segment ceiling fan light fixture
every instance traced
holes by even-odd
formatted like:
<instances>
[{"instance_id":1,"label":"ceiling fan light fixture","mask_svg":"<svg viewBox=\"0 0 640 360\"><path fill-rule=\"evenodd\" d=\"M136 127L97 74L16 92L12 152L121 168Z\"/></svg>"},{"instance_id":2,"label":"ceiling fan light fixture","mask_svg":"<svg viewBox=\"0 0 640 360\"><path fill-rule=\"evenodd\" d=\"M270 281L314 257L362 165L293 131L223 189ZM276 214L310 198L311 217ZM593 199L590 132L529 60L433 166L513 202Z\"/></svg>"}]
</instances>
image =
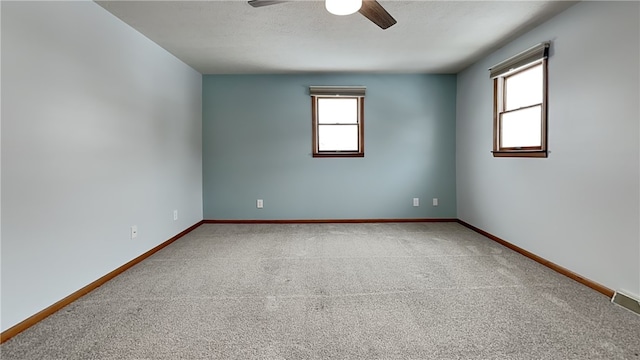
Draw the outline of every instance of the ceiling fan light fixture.
<instances>
[{"instance_id":1,"label":"ceiling fan light fixture","mask_svg":"<svg viewBox=\"0 0 640 360\"><path fill-rule=\"evenodd\" d=\"M325 0L325 6L327 11L335 15L348 15L352 14L356 12L361 8L362 4L362 0Z\"/></svg>"}]
</instances>

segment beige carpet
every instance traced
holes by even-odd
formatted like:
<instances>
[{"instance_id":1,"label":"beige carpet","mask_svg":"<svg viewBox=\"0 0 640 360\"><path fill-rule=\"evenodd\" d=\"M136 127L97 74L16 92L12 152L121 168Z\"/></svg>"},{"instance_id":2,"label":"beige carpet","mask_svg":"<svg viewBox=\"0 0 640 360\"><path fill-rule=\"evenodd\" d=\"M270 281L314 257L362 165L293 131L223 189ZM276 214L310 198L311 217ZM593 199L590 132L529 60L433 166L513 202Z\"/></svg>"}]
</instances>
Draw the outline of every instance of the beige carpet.
<instances>
[{"instance_id":1,"label":"beige carpet","mask_svg":"<svg viewBox=\"0 0 640 360\"><path fill-rule=\"evenodd\" d=\"M103 286L0 346L1 359L416 359L640 359L640 317L609 302L607 298L455 223L409 223L401 224L217 225L204 225Z\"/></svg>"}]
</instances>

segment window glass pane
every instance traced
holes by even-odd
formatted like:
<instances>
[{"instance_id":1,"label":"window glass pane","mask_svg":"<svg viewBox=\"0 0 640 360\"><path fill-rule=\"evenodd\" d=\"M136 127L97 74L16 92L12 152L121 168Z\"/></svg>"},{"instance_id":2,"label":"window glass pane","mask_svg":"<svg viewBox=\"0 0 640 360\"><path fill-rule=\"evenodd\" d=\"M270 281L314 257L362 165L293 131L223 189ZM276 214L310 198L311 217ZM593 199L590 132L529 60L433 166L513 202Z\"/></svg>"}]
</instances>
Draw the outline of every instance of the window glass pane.
<instances>
[{"instance_id":1,"label":"window glass pane","mask_svg":"<svg viewBox=\"0 0 640 360\"><path fill-rule=\"evenodd\" d=\"M501 114L501 134L500 138L501 142L501 147L507 148L518 147L530 147L541 146L541 134L542 130L541 125L541 106L538 106Z\"/></svg>"},{"instance_id":2,"label":"window glass pane","mask_svg":"<svg viewBox=\"0 0 640 360\"><path fill-rule=\"evenodd\" d=\"M527 106L542 103L543 91L543 81L542 64L538 65L505 78L505 111L516 109Z\"/></svg>"},{"instance_id":3,"label":"window glass pane","mask_svg":"<svg viewBox=\"0 0 640 360\"><path fill-rule=\"evenodd\" d=\"M358 151L358 125L318 125L318 137L319 151Z\"/></svg>"},{"instance_id":4,"label":"window glass pane","mask_svg":"<svg viewBox=\"0 0 640 360\"><path fill-rule=\"evenodd\" d=\"M357 124L358 120L358 98L318 98L318 124Z\"/></svg>"}]
</instances>

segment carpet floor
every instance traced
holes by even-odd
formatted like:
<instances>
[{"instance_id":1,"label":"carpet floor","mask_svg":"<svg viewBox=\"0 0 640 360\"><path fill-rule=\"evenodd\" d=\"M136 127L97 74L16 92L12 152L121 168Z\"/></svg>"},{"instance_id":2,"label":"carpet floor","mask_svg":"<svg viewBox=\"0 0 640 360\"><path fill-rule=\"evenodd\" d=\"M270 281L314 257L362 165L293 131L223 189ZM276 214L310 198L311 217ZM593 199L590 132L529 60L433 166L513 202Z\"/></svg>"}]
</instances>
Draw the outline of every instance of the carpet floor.
<instances>
[{"instance_id":1,"label":"carpet floor","mask_svg":"<svg viewBox=\"0 0 640 360\"><path fill-rule=\"evenodd\" d=\"M124 273L0 346L1 359L418 359L640 359L640 316L610 303L608 298L455 223L389 223L385 224L341 224L203 225Z\"/></svg>"}]
</instances>

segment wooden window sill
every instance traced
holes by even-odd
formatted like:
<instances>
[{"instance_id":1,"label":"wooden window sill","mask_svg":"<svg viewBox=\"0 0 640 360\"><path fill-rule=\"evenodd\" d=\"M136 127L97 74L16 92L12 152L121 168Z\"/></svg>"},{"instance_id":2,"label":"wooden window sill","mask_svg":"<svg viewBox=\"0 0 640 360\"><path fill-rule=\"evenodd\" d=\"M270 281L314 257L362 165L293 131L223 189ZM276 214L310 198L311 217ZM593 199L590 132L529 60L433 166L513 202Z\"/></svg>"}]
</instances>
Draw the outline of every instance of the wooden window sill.
<instances>
[{"instance_id":1,"label":"wooden window sill","mask_svg":"<svg viewBox=\"0 0 640 360\"><path fill-rule=\"evenodd\" d=\"M313 156L315 158L338 158L343 157L347 158L354 157L364 157L364 153L355 153L335 152L324 152L320 153L314 153Z\"/></svg>"},{"instance_id":2,"label":"wooden window sill","mask_svg":"<svg viewBox=\"0 0 640 360\"><path fill-rule=\"evenodd\" d=\"M548 158L548 150L514 150L512 151L492 151L493 157L515 157L526 158Z\"/></svg>"}]
</instances>

